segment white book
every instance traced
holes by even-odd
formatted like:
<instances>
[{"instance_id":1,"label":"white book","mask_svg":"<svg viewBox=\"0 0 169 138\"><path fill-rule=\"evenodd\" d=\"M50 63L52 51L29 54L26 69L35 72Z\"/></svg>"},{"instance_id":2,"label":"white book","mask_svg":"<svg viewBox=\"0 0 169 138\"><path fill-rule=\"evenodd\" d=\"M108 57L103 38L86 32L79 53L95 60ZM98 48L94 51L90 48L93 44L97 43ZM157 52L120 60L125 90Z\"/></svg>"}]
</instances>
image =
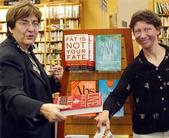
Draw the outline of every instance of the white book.
<instances>
[{"instance_id":1,"label":"white book","mask_svg":"<svg viewBox=\"0 0 169 138\"><path fill-rule=\"evenodd\" d=\"M65 138L89 138L89 135L66 135Z\"/></svg>"}]
</instances>

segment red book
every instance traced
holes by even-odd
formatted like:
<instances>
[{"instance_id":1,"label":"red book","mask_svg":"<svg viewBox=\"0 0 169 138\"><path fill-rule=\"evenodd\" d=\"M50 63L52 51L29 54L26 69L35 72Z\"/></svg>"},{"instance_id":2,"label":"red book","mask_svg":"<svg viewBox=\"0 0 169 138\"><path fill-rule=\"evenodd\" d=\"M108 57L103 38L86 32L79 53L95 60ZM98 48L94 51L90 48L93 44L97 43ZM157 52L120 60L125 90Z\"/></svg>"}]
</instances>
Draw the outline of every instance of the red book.
<instances>
[{"instance_id":1,"label":"red book","mask_svg":"<svg viewBox=\"0 0 169 138\"><path fill-rule=\"evenodd\" d=\"M72 115L77 115L84 114L95 113L102 112L103 108L102 110L102 95L99 93L91 93L93 94L81 95L65 96L58 97L54 99L54 103L57 104L66 105L70 105L71 107L71 108L64 110L61 111L63 114L67 116Z\"/></svg>"},{"instance_id":2,"label":"red book","mask_svg":"<svg viewBox=\"0 0 169 138\"><path fill-rule=\"evenodd\" d=\"M71 95L82 95L86 94L85 95L93 93L96 93L96 81L94 80L82 80L84 81L80 80L79 81L77 80L73 81L71 81ZM78 115L78 117L89 117L96 116L96 114L94 113L90 114L92 113L88 114Z\"/></svg>"},{"instance_id":3,"label":"red book","mask_svg":"<svg viewBox=\"0 0 169 138\"><path fill-rule=\"evenodd\" d=\"M89 72L90 71L94 71L95 69L95 56L94 58L95 53L94 42L94 36L92 35L90 35L88 36L89 40L88 44L89 48L89 54L88 67Z\"/></svg>"}]
</instances>

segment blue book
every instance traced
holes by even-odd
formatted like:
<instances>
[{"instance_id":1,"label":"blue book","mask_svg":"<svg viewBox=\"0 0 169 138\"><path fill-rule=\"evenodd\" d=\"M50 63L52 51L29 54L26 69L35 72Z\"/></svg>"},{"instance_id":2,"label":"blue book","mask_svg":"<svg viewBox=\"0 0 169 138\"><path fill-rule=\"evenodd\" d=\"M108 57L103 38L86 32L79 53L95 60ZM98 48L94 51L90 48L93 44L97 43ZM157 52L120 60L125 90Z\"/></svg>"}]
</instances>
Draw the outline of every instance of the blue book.
<instances>
[{"instance_id":1,"label":"blue book","mask_svg":"<svg viewBox=\"0 0 169 138\"><path fill-rule=\"evenodd\" d=\"M102 93L103 101L104 102L110 93L113 92L114 89L117 85L119 81L120 80L113 79L115 80L99 80L98 83L99 92ZM123 107L112 117L120 117L124 116L124 107Z\"/></svg>"},{"instance_id":2,"label":"blue book","mask_svg":"<svg viewBox=\"0 0 169 138\"><path fill-rule=\"evenodd\" d=\"M109 35L97 35L96 38L96 70L99 71L120 71L121 69L121 43L122 39L121 34L113 34Z\"/></svg>"}]
</instances>

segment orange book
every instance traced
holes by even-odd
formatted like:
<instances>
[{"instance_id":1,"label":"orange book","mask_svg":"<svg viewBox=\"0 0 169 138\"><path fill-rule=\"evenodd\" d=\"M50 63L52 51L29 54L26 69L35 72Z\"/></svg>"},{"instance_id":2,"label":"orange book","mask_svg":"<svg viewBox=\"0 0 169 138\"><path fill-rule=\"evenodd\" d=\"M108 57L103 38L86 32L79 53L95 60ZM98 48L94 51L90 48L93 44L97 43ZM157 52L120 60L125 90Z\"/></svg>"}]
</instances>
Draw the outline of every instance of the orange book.
<instances>
[{"instance_id":1,"label":"orange book","mask_svg":"<svg viewBox=\"0 0 169 138\"><path fill-rule=\"evenodd\" d=\"M77 95L75 96L80 95L86 95L96 93L96 80L90 80L92 81L86 80L82 81L71 81L71 94L72 96ZM77 115L79 116L77 117L92 117L97 115L94 113L90 114Z\"/></svg>"}]
</instances>

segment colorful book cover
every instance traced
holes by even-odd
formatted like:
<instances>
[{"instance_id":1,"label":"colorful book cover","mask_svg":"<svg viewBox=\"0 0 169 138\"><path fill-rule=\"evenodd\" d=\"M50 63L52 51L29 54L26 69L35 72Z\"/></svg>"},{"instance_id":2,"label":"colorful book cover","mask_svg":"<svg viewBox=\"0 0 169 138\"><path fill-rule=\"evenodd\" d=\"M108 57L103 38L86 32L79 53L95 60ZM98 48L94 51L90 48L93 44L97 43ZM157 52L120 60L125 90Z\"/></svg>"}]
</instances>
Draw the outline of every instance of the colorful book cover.
<instances>
[{"instance_id":1,"label":"colorful book cover","mask_svg":"<svg viewBox=\"0 0 169 138\"><path fill-rule=\"evenodd\" d=\"M70 82L71 88L71 95L85 95L89 94L96 93L96 84L97 84L96 80L90 80L92 81L87 80L81 81L83 80L75 80L77 81L72 81ZM78 117L92 117L97 115L94 113L92 114L88 114L78 115Z\"/></svg>"},{"instance_id":2,"label":"colorful book cover","mask_svg":"<svg viewBox=\"0 0 169 138\"><path fill-rule=\"evenodd\" d=\"M102 95L103 99L103 103L104 102L110 93L113 92L113 91L117 85L119 81L120 80L113 79L115 80L99 80L98 83L99 91ZM116 117L120 117L124 116L124 107L123 107L113 116Z\"/></svg>"},{"instance_id":3,"label":"colorful book cover","mask_svg":"<svg viewBox=\"0 0 169 138\"><path fill-rule=\"evenodd\" d=\"M75 80L77 81L72 81L70 82L71 88L71 95L82 95L87 94L96 93L96 80L90 80L92 81L87 80L81 81L83 80Z\"/></svg>"},{"instance_id":4,"label":"colorful book cover","mask_svg":"<svg viewBox=\"0 0 169 138\"><path fill-rule=\"evenodd\" d=\"M65 54L65 65L68 69L69 70L87 70L88 68L89 53L88 40L89 42L88 38L88 34L74 34L72 35L65 35L65 52L64 50Z\"/></svg>"},{"instance_id":5,"label":"colorful book cover","mask_svg":"<svg viewBox=\"0 0 169 138\"><path fill-rule=\"evenodd\" d=\"M96 38L96 70L99 71L120 71L121 69L121 38L121 34L112 34L110 35L97 35Z\"/></svg>"},{"instance_id":6,"label":"colorful book cover","mask_svg":"<svg viewBox=\"0 0 169 138\"><path fill-rule=\"evenodd\" d=\"M102 109L102 97L101 93L90 93L92 94L80 95L64 96L58 97L53 100L55 104L68 105L70 105L71 108L64 110L61 111L63 114L67 116L72 115L77 115L91 113L96 113L104 111Z\"/></svg>"}]
</instances>

